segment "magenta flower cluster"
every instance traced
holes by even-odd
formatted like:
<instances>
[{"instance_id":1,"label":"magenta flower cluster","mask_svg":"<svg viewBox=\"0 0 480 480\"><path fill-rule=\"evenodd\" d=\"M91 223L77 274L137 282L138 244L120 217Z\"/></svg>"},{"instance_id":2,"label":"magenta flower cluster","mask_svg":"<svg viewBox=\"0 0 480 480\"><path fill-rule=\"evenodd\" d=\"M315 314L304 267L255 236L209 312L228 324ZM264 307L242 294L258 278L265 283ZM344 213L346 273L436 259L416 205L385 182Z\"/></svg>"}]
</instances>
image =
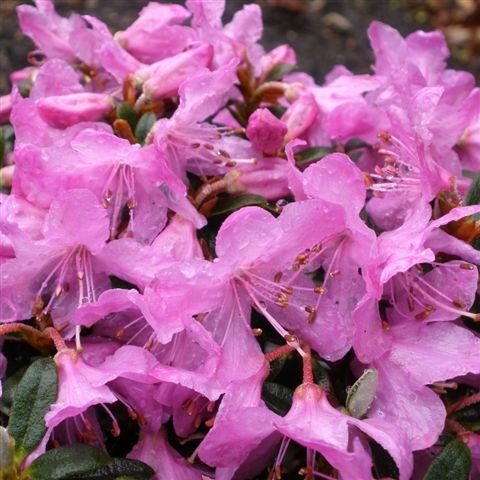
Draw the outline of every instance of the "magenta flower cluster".
<instances>
[{"instance_id":1,"label":"magenta flower cluster","mask_svg":"<svg viewBox=\"0 0 480 480\"><path fill-rule=\"evenodd\" d=\"M376 58L372 74L355 75L342 66L335 67L320 86L307 74L294 71L295 53L286 44L266 53L258 42L263 32L260 7L248 4L223 26L224 0L186 0L186 6L151 2L127 29L112 35L105 24L89 15L58 16L50 0L35 0L35 6L18 6L19 25L39 49L29 55L31 66L12 74L13 92L0 99L0 119L12 124L16 141L0 174L9 192L0 196L1 328L18 329L33 317L39 338L52 337L59 378L59 395L45 418L48 432L30 460L50 448L79 441L103 447L105 438L96 413L101 409L109 416L113 435L123 435L111 404L121 404L139 428L139 440L128 455L153 467L157 479L248 479L268 470L271 478L280 478L293 448L304 478L372 479L372 444L380 445L394 461L400 480L423 477L444 430L466 442L473 456L472 478L480 478L480 436L451 417L460 407L480 401L480 338L474 304L479 288L479 205L466 201L480 167L480 93L471 74L445 68L448 49L440 32L417 32L405 38L391 27L374 21L367 32ZM265 402L265 380L283 360L299 371L291 403L282 415ZM355 385L346 398L335 388L338 371L347 372ZM448 392L468 385L457 404L448 401ZM318 369L324 371L327 381L318 381Z\"/></svg>"}]
</instances>

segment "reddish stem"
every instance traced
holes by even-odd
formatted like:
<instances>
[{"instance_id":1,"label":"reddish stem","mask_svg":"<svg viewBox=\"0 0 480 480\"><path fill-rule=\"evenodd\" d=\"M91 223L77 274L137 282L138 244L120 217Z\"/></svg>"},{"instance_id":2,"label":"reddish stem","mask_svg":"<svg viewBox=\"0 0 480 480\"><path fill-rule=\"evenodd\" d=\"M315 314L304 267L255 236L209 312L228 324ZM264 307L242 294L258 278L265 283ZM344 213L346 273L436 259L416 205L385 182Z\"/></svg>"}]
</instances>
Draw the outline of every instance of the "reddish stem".
<instances>
[{"instance_id":1,"label":"reddish stem","mask_svg":"<svg viewBox=\"0 0 480 480\"><path fill-rule=\"evenodd\" d=\"M291 353L294 349L295 348L291 346L287 344L265 354L265 358L267 362L271 362L279 358L284 355Z\"/></svg>"},{"instance_id":2,"label":"reddish stem","mask_svg":"<svg viewBox=\"0 0 480 480\"><path fill-rule=\"evenodd\" d=\"M44 331L45 335L46 334L50 337L54 344L57 351L61 351L67 349L67 347L64 340L57 330L55 328L51 327L47 327Z\"/></svg>"},{"instance_id":3,"label":"reddish stem","mask_svg":"<svg viewBox=\"0 0 480 480\"><path fill-rule=\"evenodd\" d=\"M310 348L308 346L304 348L307 353L307 354L303 359L303 383L307 383L314 384L313 366L311 353Z\"/></svg>"}]
</instances>

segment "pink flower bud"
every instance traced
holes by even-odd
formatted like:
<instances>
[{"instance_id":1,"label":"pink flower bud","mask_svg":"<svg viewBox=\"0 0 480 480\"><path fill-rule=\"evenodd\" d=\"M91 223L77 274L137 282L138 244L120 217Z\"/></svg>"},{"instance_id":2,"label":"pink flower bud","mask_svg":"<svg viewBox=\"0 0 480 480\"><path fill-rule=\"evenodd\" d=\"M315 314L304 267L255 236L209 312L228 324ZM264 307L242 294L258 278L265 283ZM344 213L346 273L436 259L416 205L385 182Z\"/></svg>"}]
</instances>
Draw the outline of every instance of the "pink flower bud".
<instances>
[{"instance_id":1,"label":"pink flower bud","mask_svg":"<svg viewBox=\"0 0 480 480\"><path fill-rule=\"evenodd\" d=\"M268 72L276 67L281 64L287 64L296 65L296 56L294 50L290 46L286 45L280 45L267 53L263 56L260 61L261 67L263 72Z\"/></svg>"},{"instance_id":2,"label":"pink flower bud","mask_svg":"<svg viewBox=\"0 0 480 480\"><path fill-rule=\"evenodd\" d=\"M285 141L289 141L295 138L297 138L309 128L314 121L319 111L319 108L313 95L308 93L305 93L292 103L281 119L288 126L288 133L286 134Z\"/></svg>"},{"instance_id":3,"label":"pink flower bud","mask_svg":"<svg viewBox=\"0 0 480 480\"><path fill-rule=\"evenodd\" d=\"M209 67L213 56L214 51L212 45L204 45L181 53L172 57L157 62L139 71L135 75L135 80L138 84L143 82L143 93L142 97L150 99L158 99L177 95L180 84L198 69L204 67Z\"/></svg>"},{"instance_id":4,"label":"pink flower bud","mask_svg":"<svg viewBox=\"0 0 480 480\"><path fill-rule=\"evenodd\" d=\"M288 130L286 125L282 121L278 119L266 108L258 109L250 116L246 132L248 138L256 149L267 154L273 154L279 150L282 146L284 137Z\"/></svg>"},{"instance_id":5,"label":"pink flower bud","mask_svg":"<svg viewBox=\"0 0 480 480\"><path fill-rule=\"evenodd\" d=\"M38 105L38 111L43 120L52 126L58 128L64 128L83 121L99 121L113 106L112 98L108 94L94 93L76 93L67 95L47 97L39 100Z\"/></svg>"}]
</instances>

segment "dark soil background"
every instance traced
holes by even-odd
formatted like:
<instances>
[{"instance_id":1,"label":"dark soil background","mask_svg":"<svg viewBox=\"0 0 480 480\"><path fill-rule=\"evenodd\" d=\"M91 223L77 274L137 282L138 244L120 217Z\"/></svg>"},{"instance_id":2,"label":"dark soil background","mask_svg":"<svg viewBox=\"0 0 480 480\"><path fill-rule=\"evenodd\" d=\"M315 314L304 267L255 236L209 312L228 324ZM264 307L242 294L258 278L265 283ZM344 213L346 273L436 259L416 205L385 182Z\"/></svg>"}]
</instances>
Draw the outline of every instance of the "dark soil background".
<instances>
[{"instance_id":1,"label":"dark soil background","mask_svg":"<svg viewBox=\"0 0 480 480\"><path fill-rule=\"evenodd\" d=\"M390 24L406 35L420 28L426 30L441 28L446 34L455 57L450 64L455 68L468 69L480 78L480 0L300 0L256 0L262 9L265 26L262 43L268 49L283 43L290 43L297 52L299 69L312 74L320 83L325 75L335 64L344 64L355 73L367 73L373 60L369 46L366 31L371 21L376 19ZM26 55L34 46L19 30L14 8L21 3L33 3L32 1L0 0L0 94L8 93L10 87L8 77L10 72L26 65ZM67 16L73 11L95 15L105 22L114 31L125 28L134 20L141 8L147 4L149 0L56 0L55 4L60 13ZM228 21L237 10L251 1L227 0L227 8L224 20ZM185 3L180 0L174 0L173 3Z\"/></svg>"}]
</instances>

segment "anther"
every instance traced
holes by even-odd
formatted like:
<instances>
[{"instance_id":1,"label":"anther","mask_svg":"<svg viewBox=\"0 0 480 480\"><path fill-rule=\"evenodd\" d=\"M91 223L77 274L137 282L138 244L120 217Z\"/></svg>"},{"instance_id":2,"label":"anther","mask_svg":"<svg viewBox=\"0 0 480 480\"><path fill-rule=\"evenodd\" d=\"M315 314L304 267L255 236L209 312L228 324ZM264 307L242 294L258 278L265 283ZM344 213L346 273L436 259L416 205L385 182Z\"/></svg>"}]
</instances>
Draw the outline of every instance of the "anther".
<instances>
[{"instance_id":1,"label":"anther","mask_svg":"<svg viewBox=\"0 0 480 480\"><path fill-rule=\"evenodd\" d=\"M298 340L296 336L291 334L288 334L284 336L284 340L288 343L296 343Z\"/></svg>"},{"instance_id":2,"label":"anther","mask_svg":"<svg viewBox=\"0 0 480 480\"><path fill-rule=\"evenodd\" d=\"M306 306L305 309L305 311L309 314L307 318L307 322L308 324L312 324L315 320L317 315L317 309L311 306Z\"/></svg>"},{"instance_id":3,"label":"anther","mask_svg":"<svg viewBox=\"0 0 480 480\"><path fill-rule=\"evenodd\" d=\"M119 436L121 432L118 422L115 420L113 421L112 422L112 427L111 432L114 437L118 437Z\"/></svg>"},{"instance_id":4,"label":"anther","mask_svg":"<svg viewBox=\"0 0 480 480\"><path fill-rule=\"evenodd\" d=\"M38 297L36 300L32 309L32 315L36 316L37 315L41 313L45 305L45 304L41 297Z\"/></svg>"},{"instance_id":5,"label":"anther","mask_svg":"<svg viewBox=\"0 0 480 480\"><path fill-rule=\"evenodd\" d=\"M326 293L327 291L328 290L324 287L320 286L321 287L315 287L314 289L314 293L316 293L322 295Z\"/></svg>"},{"instance_id":6,"label":"anther","mask_svg":"<svg viewBox=\"0 0 480 480\"><path fill-rule=\"evenodd\" d=\"M452 304L457 307L462 309L466 307L466 304L460 300L452 300Z\"/></svg>"},{"instance_id":7,"label":"anther","mask_svg":"<svg viewBox=\"0 0 480 480\"><path fill-rule=\"evenodd\" d=\"M340 276L340 272L339 270L335 270L335 271L330 272L330 274L329 274L331 278L334 278L338 276L339 274Z\"/></svg>"},{"instance_id":8,"label":"anther","mask_svg":"<svg viewBox=\"0 0 480 480\"><path fill-rule=\"evenodd\" d=\"M133 198L129 198L127 202L127 206L129 210L133 210L136 206L136 203L134 199Z\"/></svg>"},{"instance_id":9,"label":"anther","mask_svg":"<svg viewBox=\"0 0 480 480\"><path fill-rule=\"evenodd\" d=\"M308 263L308 256L304 254L301 254L296 257L296 260L298 263L303 265Z\"/></svg>"},{"instance_id":10,"label":"anther","mask_svg":"<svg viewBox=\"0 0 480 480\"><path fill-rule=\"evenodd\" d=\"M194 424L193 424L196 429L198 429L202 423L202 418L201 414L199 414L195 417L194 422Z\"/></svg>"},{"instance_id":11,"label":"anther","mask_svg":"<svg viewBox=\"0 0 480 480\"><path fill-rule=\"evenodd\" d=\"M460 266L460 268L467 270L473 270L475 268L472 264L466 263L462 263L458 266Z\"/></svg>"},{"instance_id":12,"label":"anther","mask_svg":"<svg viewBox=\"0 0 480 480\"><path fill-rule=\"evenodd\" d=\"M280 282L283 275L283 272L278 272L274 275L273 279L275 283L279 283Z\"/></svg>"},{"instance_id":13,"label":"anther","mask_svg":"<svg viewBox=\"0 0 480 480\"><path fill-rule=\"evenodd\" d=\"M57 285L56 289L55 287L54 295L57 299L58 298L61 296L63 289L61 285Z\"/></svg>"},{"instance_id":14,"label":"anther","mask_svg":"<svg viewBox=\"0 0 480 480\"><path fill-rule=\"evenodd\" d=\"M204 423L207 428L209 428L213 427L215 420L215 416L205 421L205 423Z\"/></svg>"},{"instance_id":15,"label":"anther","mask_svg":"<svg viewBox=\"0 0 480 480\"><path fill-rule=\"evenodd\" d=\"M255 337L257 337L263 334L263 330L260 328L254 328L253 327L252 332Z\"/></svg>"},{"instance_id":16,"label":"anther","mask_svg":"<svg viewBox=\"0 0 480 480\"><path fill-rule=\"evenodd\" d=\"M430 305L427 305L424 311L421 312L415 316L416 319L421 320L428 318L432 313L436 311L436 308Z\"/></svg>"}]
</instances>

